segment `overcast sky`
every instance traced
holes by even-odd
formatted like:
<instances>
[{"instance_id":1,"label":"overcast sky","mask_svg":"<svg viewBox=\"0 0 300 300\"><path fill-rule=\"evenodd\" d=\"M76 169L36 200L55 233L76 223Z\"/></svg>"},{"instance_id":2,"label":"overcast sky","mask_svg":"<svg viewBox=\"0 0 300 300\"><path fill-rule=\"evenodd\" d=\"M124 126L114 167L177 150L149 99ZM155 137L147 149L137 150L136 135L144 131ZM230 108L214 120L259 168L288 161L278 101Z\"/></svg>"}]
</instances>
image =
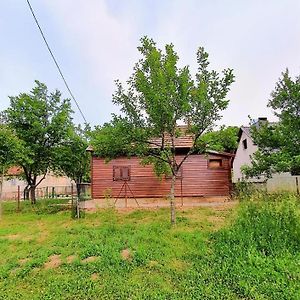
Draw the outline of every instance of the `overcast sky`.
<instances>
[{"instance_id":1,"label":"overcast sky","mask_svg":"<svg viewBox=\"0 0 300 300\"><path fill-rule=\"evenodd\" d=\"M272 111L266 107L270 94L282 72L288 67L293 76L300 74L300 0L266 0L262 1L218 0L95 0L30 0L42 28L67 80L87 119L92 125L101 124L110 120L111 112L117 112L117 108L112 105L111 96L115 89L114 79L125 81L132 72L133 65L139 58L137 47L142 36L146 35L154 39L160 47L172 42L179 55L181 65L190 65L192 71L196 69L196 51L199 46L204 46L210 57L211 67L219 71L228 67L233 68L236 79L229 94L230 104L220 124L244 126L249 123L248 114L253 118L266 116L272 119ZM50 90L57 88L62 91L65 98L69 96L38 31L25 0L0 1L0 110L5 109L9 104L8 96L30 91L36 78L46 84ZM73 102L76 123L83 121Z\"/></svg>"}]
</instances>

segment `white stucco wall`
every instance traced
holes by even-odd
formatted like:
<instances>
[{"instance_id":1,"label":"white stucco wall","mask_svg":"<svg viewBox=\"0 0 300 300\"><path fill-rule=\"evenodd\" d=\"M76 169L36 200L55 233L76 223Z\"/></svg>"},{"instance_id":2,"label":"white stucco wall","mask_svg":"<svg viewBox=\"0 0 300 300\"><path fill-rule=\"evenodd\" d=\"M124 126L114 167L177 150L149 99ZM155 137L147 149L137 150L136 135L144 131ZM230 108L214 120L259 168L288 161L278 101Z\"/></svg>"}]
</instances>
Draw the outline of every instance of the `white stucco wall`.
<instances>
[{"instance_id":1,"label":"white stucco wall","mask_svg":"<svg viewBox=\"0 0 300 300\"><path fill-rule=\"evenodd\" d=\"M2 188L2 199L13 199L17 196L18 186L20 186L20 191L22 192L26 186L26 182L12 177L5 177ZM48 174L44 180L39 184L37 188L40 189L44 187L60 187L71 186L71 181L68 177L64 176L56 176L52 174ZM40 177L39 177L37 181L39 181Z\"/></svg>"},{"instance_id":2,"label":"white stucco wall","mask_svg":"<svg viewBox=\"0 0 300 300\"><path fill-rule=\"evenodd\" d=\"M293 176L289 173L275 173L277 174L273 174L272 178L268 179L266 187L268 192L278 192L283 191L298 192L300 188L299 186L300 184L300 176Z\"/></svg>"},{"instance_id":3,"label":"white stucco wall","mask_svg":"<svg viewBox=\"0 0 300 300\"><path fill-rule=\"evenodd\" d=\"M252 140L244 131L241 136L239 144L236 153L233 164L233 182L237 182L243 178L243 175L241 171L241 167L244 165L251 165L251 161L250 156L257 151L258 147L257 146L253 144ZM247 142L247 149L244 149L243 142L246 138Z\"/></svg>"},{"instance_id":4,"label":"white stucco wall","mask_svg":"<svg viewBox=\"0 0 300 300\"><path fill-rule=\"evenodd\" d=\"M273 174L272 178L266 180L264 176L257 178L251 178L247 179L247 182L251 182L260 183L265 182L264 186L268 192L274 192L285 191L296 192L299 190L300 176L292 176L290 173L277 173ZM251 165L251 156L257 151L258 147L252 143L252 138L243 131L240 140L236 153L233 164L233 182L235 183L243 179L243 175L240 168L244 165ZM247 142L247 149L244 149L243 142L246 138ZM298 182L298 187L296 186ZM296 177L298 177L297 181Z\"/></svg>"}]
</instances>

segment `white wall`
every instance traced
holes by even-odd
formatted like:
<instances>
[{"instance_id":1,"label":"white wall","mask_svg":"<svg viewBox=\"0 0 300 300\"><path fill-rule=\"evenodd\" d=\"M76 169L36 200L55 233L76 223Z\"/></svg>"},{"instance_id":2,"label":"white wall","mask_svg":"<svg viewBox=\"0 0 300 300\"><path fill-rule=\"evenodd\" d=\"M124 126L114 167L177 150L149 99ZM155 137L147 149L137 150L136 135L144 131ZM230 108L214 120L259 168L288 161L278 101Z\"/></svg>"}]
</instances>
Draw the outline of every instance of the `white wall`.
<instances>
[{"instance_id":1,"label":"white wall","mask_svg":"<svg viewBox=\"0 0 300 300\"><path fill-rule=\"evenodd\" d=\"M243 178L243 175L241 171L241 167L244 165L251 165L251 161L250 156L257 151L258 147L257 146L253 144L252 140L243 130L240 140L236 153L233 164L233 182L237 182ZM246 138L247 142L247 149L244 149L243 142ZM252 181L256 181L258 180L254 180Z\"/></svg>"},{"instance_id":2,"label":"white wall","mask_svg":"<svg viewBox=\"0 0 300 300\"><path fill-rule=\"evenodd\" d=\"M244 165L251 165L251 156L257 151L258 147L254 145L251 138L243 130L240 140L236 153L233 164L233 182L235 183L243 179L243 175L240 168ZM247 182L253 182L260 183L266 181L266 185L265 186L268 192L277 192L284 191L297 192L296 177L298 177L298 184L300 184L300 176L293 176L289 173L277 173L273 175L271 179L265 180L264 176L257 178L251 178L247 179ZM243 142L246 138L247 142L247 149L244 149Z\"/></svg>"},{"instance_id":3,"label":"white wall","mask_svg":"<svg viewBox=\"0 0 300 300\"><path fill-rule=\"evenodd\" d=\"M290 173L275 173L277 174L273 174L272 178L268 179L267 184L267 191L270 192L278 192L282 191L297 192L297 178L298 180L298 189L299 191L300 180L300 176L293 176L292 177Z\"/></svg>"},{"instance_id":4,"label":"white wall","mask_svg":"<svg viewBox=\"0 0 300 300\"><path fill-rule=\"evenodd\" d=\"M13 199L17 196L18 186L20 186L20 188L21 194L27 185L25 181L17 179L18 178L9 177L5 177L2 188L2 199ZM52 174L48 174L44 180L39 184L37 188L48 187L70 186L71 186L71 181L68 177L64 176L55 176ZM38 182L41 177L39 177L37 181Z\"/></svg>"}]
</instances>

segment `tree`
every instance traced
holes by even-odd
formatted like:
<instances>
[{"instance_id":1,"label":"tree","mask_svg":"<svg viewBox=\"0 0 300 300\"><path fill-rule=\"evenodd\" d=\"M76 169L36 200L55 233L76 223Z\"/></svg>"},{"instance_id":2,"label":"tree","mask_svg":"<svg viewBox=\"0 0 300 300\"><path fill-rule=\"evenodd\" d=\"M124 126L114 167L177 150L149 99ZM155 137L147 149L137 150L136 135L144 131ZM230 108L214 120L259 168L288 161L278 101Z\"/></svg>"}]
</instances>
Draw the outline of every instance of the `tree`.
<instances>
[{"instance_id":1,"label":"tree","mask_svg":"<svg viewBox=\"0 0 300 300\"><path fill-rule=\"evenodd\" d=\"M228 102L225 98L234 79L231 68L224 70L222 77L215 71L209 71L208 53L200 47L197 52L198 72L193 80L188 66L178 68L178 57L172 44L166 45L164 52L157 48L155 41L144 36L141 40L141 45L138 49L142 57L135 65L133 73L125 86L116 80L117 89L113 97L113 102L121 108L122 115L118 116L114 115L111 124L103 129L114 133L120 133L119 137L110 137L118 140L117 147L123 140L126 151L130 154L135 153L141 156L148 163L152 163L157 174L168 173L172 176L170 191L171 223L175 224L175 197L174 192L176 177L183 163L196 149L197 141L204 132L212 128L216 120L221 118L220 112L227 107ZM184 122L190 124L187 133L193 135L193 146L180 161L176 158L175 139L182 134L178 129L179 122ZM95 142L96 153L101 154L102 147ZM113 155L119 151L112 150Z\"/></svg>"},{"instance_id":2,"label":"tree","mask_svg":"<svg viewBox=\"0 0 300 300\"><path fill-rule=\"evenodd\" d=\"M28 184L24 193L27 199L30 197L32 203L36 203L35 189L44 179L47 173L53 168L53 164L57 148L61 146L68 134L69 129L71 125L71 109L70 100L67 99L61 100L61 93L57 90L50 94L45 84L35 81L36 85L30 93L22 93L18 96L14 97L10 97L10 106L5 112L5 117L7 122L23 145L22 154L15 163L22 168L24 173L23 175Z\"/></svg>"},{"instance_id":3,"label":"tree","mask_svg":"<svg viewBox=\"0 0 300 300\"><path fill-rule=\"evenodd\" d=\"M0 125L0 170L1 174L0 181L0 219L2 215L2 191L4 179L4 176L8 168L14 164L14 162L20 154L22 145L21 143L12 130L9 129L7 125L1 124Z\"/></svg>"},{"instance_id":4,"label":"tree","mask_svg":"<svg viewBox=\"0 0 300 300\"><path fill-rule=\"evenodd\" d=\"M239 128L235 126L228 126L230 127L221 126L220 130L208 132L203 135L199 140L197 144L198 144L201 149L203 149L203 147L208 148L208 149L217 151L224 152L234 153L237 148L238 144L238 134Z\"/></svg>"},{"instance_id":5,"label":"tree","mask_svg":"<svg viewBox=\"0 0 300 300\"><path fill-rule=\"evenodd\" d=\"M290 76L288 70L286 70L276 85L275 89L271 94L271 98L267 105L272 108L275 114L279 119L278 123L273 123L257 124L260 126L252 126L252 134L254 142L258 147L258 151L252 156L252 166L244 166L243 170L246 176L257 176L263 174L270 178L274 172L289 172L292 174L300 174L300 75L294 81Z\"/></svg>"},{"instance_id":6,"label":"tree","mask_svg":"<svg viewBox=\"0 0 300 300\"><path fill-rule=\"evenodd\" d=\"M89 136L90 130L89 126L84 127L86 128L81 128L81 126L74 126L67 139L63 146L58 148L56 154L56 171L64 174L68 177L75 181L76 185L78 199L80 199L81 189L81 185L84 180L89 182L90 160L90 154L86 151L89 145Z\"/></svg>"}]
</instances>

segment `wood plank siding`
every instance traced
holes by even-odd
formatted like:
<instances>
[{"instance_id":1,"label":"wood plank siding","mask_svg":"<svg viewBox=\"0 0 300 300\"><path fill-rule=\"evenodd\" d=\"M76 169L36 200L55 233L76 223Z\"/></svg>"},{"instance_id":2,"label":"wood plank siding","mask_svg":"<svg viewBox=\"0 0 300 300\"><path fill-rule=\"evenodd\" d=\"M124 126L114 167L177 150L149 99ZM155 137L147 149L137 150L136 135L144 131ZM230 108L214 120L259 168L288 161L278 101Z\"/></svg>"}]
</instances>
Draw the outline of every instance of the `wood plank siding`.
<instances>
[{"instance_id":1,"label":"wood plank siding","mask_svg":"<svg viewBox=\"0 0 300 300\"><path fill-rule=\"evenodd\" d=\"M102 198L108 193L117 198L125 181L113 180L113 175L117 172L120 177L120 171L117 167L124 167L128 166L130 169L130 179L127 183L135 198L160 197L167 197L170 191L171 179L164 176L160 181L154 173L151 165L144 166L140 164L140 159L133 157L129 159L124 157L118 158L106 163L104 159L99 157L93 156L92 169L92 195L93 199ZM230 165L231 157L224 155L213 155L191 155L184 163L182 167L182 178L177 178L176 183L175 192L176 196L182 196L186 197L201 196L225 196L229 195L231 187L231 167ZM216 164L216 160L220 160L220 165ZM124 198L124 189L120 196ZM128 197L132 196L130 192L127 192ZM209 163L211 159L213 163L210 165ZM178 154L178 161L181 157Z\"/></svg>"}]
</instances>

